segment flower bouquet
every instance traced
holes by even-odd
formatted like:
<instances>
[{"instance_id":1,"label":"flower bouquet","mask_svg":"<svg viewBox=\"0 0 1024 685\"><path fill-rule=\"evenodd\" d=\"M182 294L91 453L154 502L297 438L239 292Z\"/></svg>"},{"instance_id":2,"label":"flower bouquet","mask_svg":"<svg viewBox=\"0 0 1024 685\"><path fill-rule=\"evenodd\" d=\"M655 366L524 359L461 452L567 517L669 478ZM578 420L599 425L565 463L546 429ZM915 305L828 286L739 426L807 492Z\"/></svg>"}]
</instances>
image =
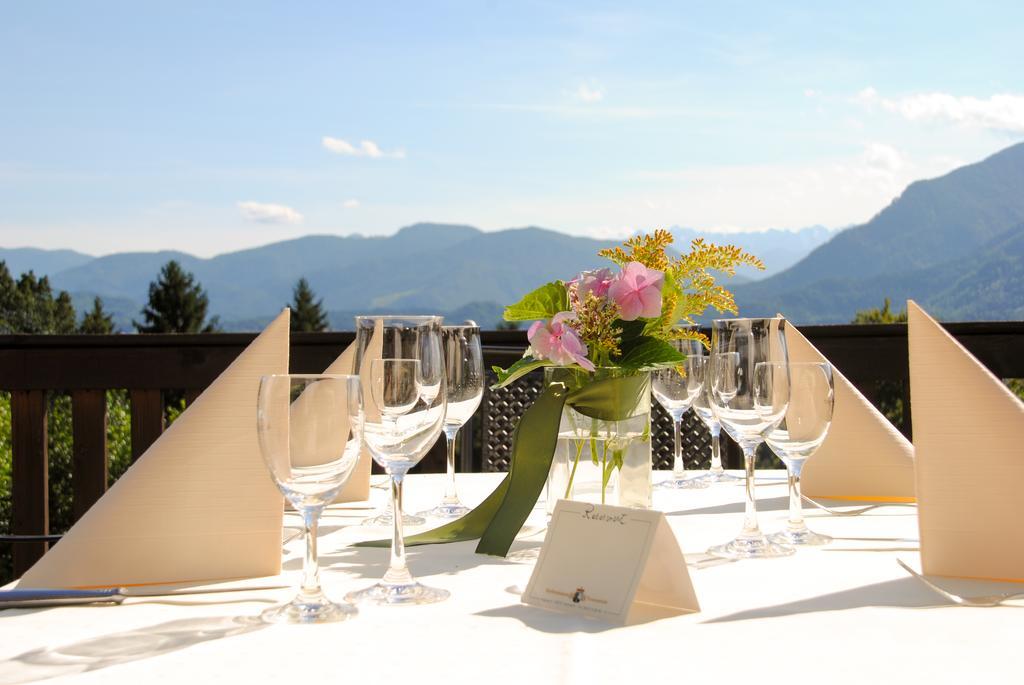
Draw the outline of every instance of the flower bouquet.
<instances>
[{"instance_id":1,"label":"flower bouquet","mask_svg":"<svg viewBox=\"0 0 1024 685\"><path fill-rule=\"evenodd\" d=\"M524 413L514 433L510 472L494 492L464 518L409 538L407 545L480 539L476 552L504 556L540 495L549 474L564 411L577 417L578 463L587 440L591 445L591 457L601 464L603 492L614 470L622 467L625 446L602 434L608 427L650 411L650 370L679 364L685 358L670 342L685 338L705 339L698 331L684 327L710 307L722 312L737 313L733 294L715 282L714 271L732 275L741 263L763 268L759 259L731 245L721 246L693 240L690 252L676 257L667 250L674 240L668 231L658 229L651 234L634 237L617 247L598 252L618 267L585 271L567 282L557 281L541 286L504 310L505 321L533 321L528 331L529 347L523 357L507 369L494 368L500 388L535 370L545 369L545 389Z\"/></svg>"}]
</instances>

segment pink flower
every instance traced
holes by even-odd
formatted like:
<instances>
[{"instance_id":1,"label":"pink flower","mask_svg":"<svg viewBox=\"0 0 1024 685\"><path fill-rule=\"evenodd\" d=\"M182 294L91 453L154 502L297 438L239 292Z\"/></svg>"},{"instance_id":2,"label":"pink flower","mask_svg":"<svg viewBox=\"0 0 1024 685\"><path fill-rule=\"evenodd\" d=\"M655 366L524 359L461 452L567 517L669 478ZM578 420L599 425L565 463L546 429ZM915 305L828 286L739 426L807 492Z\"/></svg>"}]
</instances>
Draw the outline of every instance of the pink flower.
<instances>
[{"instance_id":1,"label":"pink flower","mask_svg":"<svg viewBox=\"0 0 1024 685\"><path fill-rule=\"evenodd\" d=\"M528 331L528 339L536 357L540 359L547 359L562 365L566 365L574 363L589 371L593 371L596 366L586 357L587 348L575 332L566 322L574 319L576 315L572 312L559 312L548 322L536 321Z\"/></svg>"},{"instance_id":2,"label":"pink flower","mask_svg":"<svg viewBox=\"0 0 1024 685\"><path fill-rule=\"evenodd\" d=\"M578 277L571 282L577 284L577 292L580 302L585 302L588 293L591 293L595 296L601 298L605 297L612 282L614 277L610 270L606 268L599 269L581 272Z\"/></svg>"},{"instance_id":3,"label":"pink flower","mask_svg":"<svg viewBox=\"0 0 1024 685\"><path fill-rule=\"evenodd\" d=\"M638 318L652 318L660 316L662 303L661 291L664 275L661 271L647 268L639 262L629 262L608 288L608 296L619 305L621 313L620 318L625 321L632 321Z\"/></svg>"}]
</instances>

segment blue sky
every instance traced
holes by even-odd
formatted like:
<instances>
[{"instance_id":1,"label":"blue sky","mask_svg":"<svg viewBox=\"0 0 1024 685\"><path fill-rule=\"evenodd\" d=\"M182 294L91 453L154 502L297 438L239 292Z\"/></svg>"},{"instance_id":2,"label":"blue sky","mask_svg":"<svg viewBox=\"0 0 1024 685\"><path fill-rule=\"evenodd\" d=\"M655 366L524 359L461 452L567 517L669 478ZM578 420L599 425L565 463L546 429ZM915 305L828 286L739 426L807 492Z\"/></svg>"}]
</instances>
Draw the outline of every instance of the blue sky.
<instances>
[{"instance_id":1,"label":"blue sky","mask_svg":"<svg viewBox=\"0 0 1024 685\"><path fill-rule=\"evenodd\" d=\"M386 234L415 221L465 222L487 229L536 224L578 234L618 236L639 228L673 224L730 230L850 225L870 218L914 179L933 177L1024 139L1024 2L757 3L431 2L79 2L7 2L0 5L0 246L70 247L91 253L169 248L205 255L313 233Z\"/></svg>"}]
</instances>

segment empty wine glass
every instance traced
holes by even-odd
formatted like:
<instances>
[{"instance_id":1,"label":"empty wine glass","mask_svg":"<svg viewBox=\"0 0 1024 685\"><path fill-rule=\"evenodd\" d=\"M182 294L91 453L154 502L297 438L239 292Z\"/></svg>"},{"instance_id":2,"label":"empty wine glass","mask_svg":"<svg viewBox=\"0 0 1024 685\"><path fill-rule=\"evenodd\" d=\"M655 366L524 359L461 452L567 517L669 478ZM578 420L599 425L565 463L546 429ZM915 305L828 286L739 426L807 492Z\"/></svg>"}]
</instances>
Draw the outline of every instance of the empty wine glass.
<instances>
[{"instance_id":1,"label":"empty wine glass","mask_svg":"<svg viewBox=\"0 0 1024 685\"><path fill-rule=\"evenodd\" d=\"M462 426L468 422L479 406L482 398L484 382L484 370L479 327L471 321L459 326L442 326L442 333L447 399L447 409L443 428L447 444L447 471L446 490L441 503L428 511L420 512L420 516L425 516L448 519L458 518L469 512L469 508L462 504L457 493L455 478L455 455L456 439Z\"/></svg>"},{"instance_id":2,"label":"empty wine glass","mask_svg":"<svg viewBox=\"0 0 1024 685\"><path fill-rule=\"evenodd\" d=\"M789 397L788 375L784 372L788 357L785 340L785 321L781 318L761 319L728 319L713 321L710 363L711 386L710 405L720 423L743 450L745 465L745 513L742 531L734 541L708 549L710 554L728 558L763 558L793 554L793 548L769 541L760 530L757 518L754 470L756 449L768 432L778 425L785 413ZM783 362L779 367L763 366L758 373L758 364L773 361Z\"/></svg>"},{"instance_id":3,"label":"empty wine glass","mask_svg":"<svg viewBox=\"0 0 1024 685\"><path fill-rule=\"evenodd\" d=\"M706 371L706 377L703 389L694 399L691 406L694 412L708 429L711 440L711 459L709 471L695 477L695 480L703 481L711 484L720 482L739 481L743 479L725 471L722 464L720 441L721 426L710 405L711 381L710 357L709 356Z\"/></svg>"},{"instance_id":4,"label":"empty wine glass","mask_svg":"<svg viewBox=\"0 0 1024 685\"><path fill-rule=\"evenodd\" d=\"M390 498L381 514L365 518L360 525L367 526L392 528L394 521L394 503ZM426 402L431 403L435 400L442 380L442 376L436 375L427 382L421 377L419 381L419 391ZM380 352L375 348L379 347L383 350L383 341L384 329L381 327L381 337L379 341L371 334L362 350L363 354L361 359L366 359L371 357L379 358ZM416 526L423 525L427 522L422 516L409 514L403 511L401 516L403 526ZM374 346L375 355L367 355L368 345ZM368 378L363 380L367 387L371 387ZM397 408L393 407L388 411L397 412ZM397 389L389 387L389 393ZM399 371L397 367L391 371ZM384 405L377 403L378 407Z\"/></svg>"},{"instance_id":5,"label":"empty wine glass","mask_svg":"<svg viewBox=\"0 0 1024 685\"><path fill-rule=\"evenodd\" d=\"M789 519L786 529L769 537L773 542L796 546L824 545L831 542L831 538L811 531L803 521L800 482L801 472L805 461L811 457L825 440L832 420L834 400L834 387L832 369L829 363L789 363L790 400L782 421L766 435L766 442L787 467L789 491ZM782 373L781 369L775 369L773 373Z\"/></svg>"},{"instance_id":6,"label":"empty wine glass","mask_svg":"<svg viewBox=\"0 0 1024 685\"><path fill-rule=\"evenodd\" d=\"M306 547L303 579L299 593L291 602L265 611L261 616L267 622L320 623L343 620L358 613L352 605L330 602L320 588L317 549L317 526L322 509L334 500L358 462L363 436L363 404L359 377L350 375L269 375L261 378L257 403L257 432L261 454L276 485L303 518Z\"/></svg>"},{"instance_id":7,"label":"empty wine glass","mask_svg":"<svg viewBox=\"0 0 1024 685\"><path fill-rule=\"evenodd\" d=\"M435 316L356 317L357 333L355 363L364 379L365 411L364 430L365 442L372 456L391 478L392 511L402 512L403 483L406 473L422 459L439 437L445 415L446 396L441 336L441 318ZM402 516L394 516L389 568L380 582L366 589L348 594L346 599L355 602L365 601L388 605L422 604L440 601L449 597L448 591L427 587L414 580L406 564Z\"/></svg>"},{"instance_id":8,"label":"empty wine glass","mask_svg":"<svg viewBox=\"0 0 1024 685\"><path fill-rule=\"evenodd\" d=\"M674 434L674 452L672 477L657 484L656 487L675 489L693 489L706 488L711 484L701 480L687 478L682 453L681 429L683 416L696 397L701 394L705 382L707 357L694 353L689 340L672 341L676 349L687 354L686 360L677 367L656 370L652 375L652 391L655 398L672 418Z\"/></svg>"}]
</instances>

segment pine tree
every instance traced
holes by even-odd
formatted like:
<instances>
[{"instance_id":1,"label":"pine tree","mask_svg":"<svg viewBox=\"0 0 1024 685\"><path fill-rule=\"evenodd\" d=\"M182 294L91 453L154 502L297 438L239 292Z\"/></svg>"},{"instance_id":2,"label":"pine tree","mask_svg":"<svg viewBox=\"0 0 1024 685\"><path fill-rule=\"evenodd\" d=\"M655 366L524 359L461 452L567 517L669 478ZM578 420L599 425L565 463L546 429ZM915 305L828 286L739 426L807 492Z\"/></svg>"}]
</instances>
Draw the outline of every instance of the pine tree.
<instances>
[{"instance_id":1,"label":"pine tree","mask_svg":"<svg viewBox=\"0 0 1024 685\"><path fill-rule=\"evenodd\" d=\"M93 334L97 335L110 334L114 331L113 319L112 315L107 314L103 307L102 298L95 296L92 310L85 314L77 331L84 334Z\"/></svg>"},{"instance_id":2,"label":"pine tree","mask_svg":"<svg viewBox=\"0 0 1024 685\"><path fill-rule=\"evenodd\" d=\"M327 316L322 307L322 299L316 300L315 295L305 278L300 278L293 291L293 302L290 306L292 310L291 317L291 330L297 332L321 332L327 330L328 326Z\"/></svg>"},{"instance_id":3,"label":"pine tree","mask_svg":"<svg viewBox=\"0 0 1024 685\"><path fill-rule=\"evenodd\" d=\"M58 296L54 301L53 312L53 322L52 324L54 332L58 334L71 334L77 332L77 316L70 295L65 291L61 291Z\"/></svg>"},{"instance_id":4,"label":"pine tree","mask_svg":"<svg viewBox=\"0 0 1024 685\"><path fill-rule=\"evenodd\" d=\"M5 262L0 260L0 333L13 333L17 332L15 320L17 316L18 302L16 284Z\"/></svg>"},{"instance_id":5,"label":"pine tree","mask_svg":"<svg viewBox=\"0 0 1024 685\"><path fill-rule=\"evenodd\" d=\"M150 283L148 304L142 311L144 324L133 320L133 324L140 333L206 333L218 331L218 322L216 317L207 322L208 298L201 285L196 282L192 273L184 271L177 261L172 260L163 266L157 280Z\"/></svg>"}]
</instances>

